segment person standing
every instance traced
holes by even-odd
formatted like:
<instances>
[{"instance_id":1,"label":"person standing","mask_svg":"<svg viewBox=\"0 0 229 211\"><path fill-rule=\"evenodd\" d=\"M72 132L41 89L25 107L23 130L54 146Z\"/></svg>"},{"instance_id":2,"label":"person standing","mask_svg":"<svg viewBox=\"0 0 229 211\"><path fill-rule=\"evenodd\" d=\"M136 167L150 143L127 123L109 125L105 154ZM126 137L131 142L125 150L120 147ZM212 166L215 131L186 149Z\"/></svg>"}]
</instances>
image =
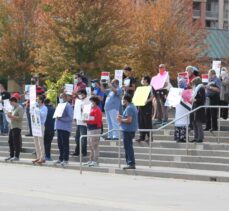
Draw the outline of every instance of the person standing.
<instances>
[{"instance_id":1,"label":"person standing","mask_svg":"<svg viewBox=\"0 0 229 211\"><path fill-rule=\"evenodd\" d=\"M119 112L120 107L121 103L122 90L119 86L119 80L115 79L111 80L110 91L106 99L104 108L109 131L113 129L119 129L119 124L116 117ZM118 140L119 138L119 132L117 131L113 131L108 134L108 140Z\"/></svg>"},{"instance_id":2,"label":"person standing","mask_svg":"<svg viewBox=\"0 0 229 211\"><path fill-rule=\"evenodd\" d=\"M202 126L205 120L205 109L203 108L200 109L191 114L192 124L193 122L194 136L194 140L190 141L191 142L202 143L204 138L203 126ZM193 103L192 106L192 110L204 105L205 103L205 90L204 86L200 77L196 77L196 78L192 80L193 93L192 98Z\"/></svg>"},{"instance_id":3,"label":"person standing","mask_svg":"<svg viewBox=\"0 0 229 211\"><path fill-rule=\"evenodd\" d=\"M168 120L168 107L167 107L164 105L170 88L171 86L169 76L168 70L167 72L166 67L164 64L160 64L159 67L159 72L158 74L162 76L165 75L166 75L166 77L164 85L161 89L156 90L156 97L155 95L157 102L157 118L158 120L154 123L157 124L167 124Z\"/></svg>"},{"instance_id":4,"label":"person standing","mask_svg":"<svg viewBox=\"0 0 229 211\"><path fill-rule=\"evenodd\" d=\"M90 99L91 105L91 110L89 116L89 120L86 121L87 125L88 135L97 135L101 134L102 120L102 112L99 106L100 101L98 97L94 96L93 95ZM89 136L88 138L90 151L90 156L89 161L85 164L83 165L87 165L90 167L96 166L98 165L99 149L99 142L100 138L99 136L95 137L96 136L92 137Z\"/></svg>"},{"instance_id":5,"label":"person standing","mask_svg":"<svg viewBox=\"0 0 229 211\"><path fill-rule=\"evenodd\" d=\"M67 93L63 93L61 97L63 99L63 103L66 103L62 116L57 118L55 123L55 127L57 131L57 137L59 152L59 160L54 163L57 164L61 164L64 168L67 164L68 166L69 156L69 142L70 134L72 131L73 112L73 108L70 104L69 101L71 100L71 96L66 94Z\"/></svg>"},{"instance_id":6,"label":"person standing","mask_svg":"<svg viewBox=\"0 0 229 211\"><path fill-rule=\"evenodd\" d=\"M36 154L36 159L31 162L36 163L40 164L45 163L45 157L44 140L44 129L48 111L47 107L44 104L44 98L43 96L39 96L37 99L37 105L39 110L41 125L42 135L41 137L35 136L34 135L34 139ZM37 109L36 107L35 109Z\"/></svg>"},{"instance_id":7,"label":"person standing","mask_svg":"<svg viewBox=\"0 0 229 211\"><path fill-rule=\"evenodd\" d=\"M10 125L9 138L9 142L8 140L10 151L10 156L4 160L7 161L18 161L19 159L21 147L21 134L23 118L23 109L18 103L17 99L15 97L11 97L13 98L10 98L10 103L13 108L11 112L7 114L9 119L10 119Z\"/></svg>"},{"instance_id":8,"label":"person standing","mask_svg":"<svg viewBox=\"0 0 229 211\"><path fill-rule=\"evenodd\" d=\"M0 117L1 131L1 135L6 136L8 133L8 123L6 119L6 115L3 110L3 108L0 111ZM9 100L11 96L10 97L10 93L6 91L5 86L2 84L0 84L0 104L1 102L3 107L4 106L4 100Z\"/></svg>"},{"instance_id":9,"label":"person standing","mask_svg":"<svg viewBox=\"0 0 229 211\"><path fill-rule=\"evenodd\" d=\"M139 129L152 129L152 111L153 107L152 104L153 96L152 89L144 106L139 106L138 109L138 113ZM141 83L142 86L150 86L150 82L151 80L149 76L146 76L142 78ZM145 141L146 136L148 136L148 140L150 137L149 132L140 132L140 138L135 141L142 142L140 141Z\"/></svg>"},{"instance_id":10,"label":"person standing","mask_svg":"<svg viewBox=\"0 0 229 211\"><path fill-rule=\"evenodd\" d=\"M208 98L210 107L211 106L219 106L220 104L220 95L221 83L220 79L216 76L216 74L215 70L211 69L210 69L208 73L209 82L206 86L206 97ZM218 129L218 122L217 118L218 114L218 109L216 108L207 108L206 111L206 126L205 131L209 130L212 131L217 131Z\"/></svg>"},{"instance_id":11,"label":"person standing","mask_svg":"<svg viewBox=\"0 0 229 211\"><path fill-rule=\"evenodd\" d=\"M99 80L97 79L96 79L92 81L93 82L91 83L95 85L92 85L93 89L94 89L92 95L96 96L98 97L100 101L99 103L99 107L101 110L102 112L103 106L103 102L105 94L101 88L101 84Z\"/></svg>"},{"instance_id":12,"label":"person standing","mask_svg":"<svg viewBox=\"0 0 229 211\"><path fill-rule=\"evenodd\" d=\"M133 145L133 139L135 136L135 132L137 131L138 127L138 113L137 109L132 103L132 97L129 95L124 95L122 102L123 106L125 106L125 110L124 110L122 115L118 115L117 119L120 124L123 131L123 141L127 166L123 168L124 170L127 169L135 169L135 159Z\"/></svg>"},{"instance_id":13,"label":"person standing","mask_svg":"<svg viewBox=\"0 0 229 211\"><path fill-rule=\"evenodd\" d=\"M71 155L74 156L79 156L79 151L80 145L79 140L80 142L80 136L83 135L87 135L87 125L85 121L84 122L82 118L83 110L84 106L89 104L90 102L88 96L87 98L87 94L86 90L81 90L77 92L78 97L75 102L75 110L76 108L77 110L76 105L81 107L80 108L80 116L79 114L77 118L76 116L76 126L77 124L75 140L76 144L75 152ZM82 147L81 151L83 156L87 156L87 139L86 137L82 139Z\"/></svg>"},{"instance_id":14,"label":"person standing","mask_svg":"<svg viewBox=\"0 0 229 211\"><path fill-rule=\"evenodd\" d=\"M128 94L132 97L133 97L136 87L136 81L134 77L132 75L132 68L128 66L125 66L124 69L124 82L123 80L124 85L122 87L124 91L124 94Z\"/></svg>"},{"instance_id":15,"label":"person standing","mask_svg":"<svg viewBox=\"0 0 229 211\"><path fill-rule=\"evenodd\" d=\"M54 129L55 119L53 117L55 110L51 104L49 99L45 99L44 103L47 108L47 117L45 123L44 138L45 156L45 160L48 161L52 161L51 154L51 145L54 135Z\"/></svg>"},{"instance_id":16,"label":"person standing","mask_svg":"<svg viewBox=\"0 0 229 211\"><path fill-rule=\"evenodd\" d=\"M81 75L80 74L76 74L74 80L74 88L72 98L72 105L74 106L76 98L77 98L77 92L81 90L85 90L87 86L84 82L83 84L83 80Z\"/></svg>"}]
</instances>

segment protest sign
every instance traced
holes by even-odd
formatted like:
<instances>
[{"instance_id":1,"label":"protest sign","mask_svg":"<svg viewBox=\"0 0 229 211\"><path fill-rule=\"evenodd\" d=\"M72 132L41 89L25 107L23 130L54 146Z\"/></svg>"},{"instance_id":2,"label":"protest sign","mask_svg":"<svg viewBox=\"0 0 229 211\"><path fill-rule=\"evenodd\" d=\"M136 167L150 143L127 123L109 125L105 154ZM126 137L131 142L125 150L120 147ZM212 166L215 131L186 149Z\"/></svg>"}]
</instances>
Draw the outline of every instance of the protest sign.
<instances>
[{"instance_id":1,"label":"protest sign","mask_svg":"<svg viewBox=\"0 0 229 211\"><path fill-rule=\"evenodd\" d=\"M168 76L168 72L165 72L165 73L161 75L162 74L155 75L157 76L152 77L151 82L151 86L156 90L162 89L164 86Z\"/></svg>"},{"instance_id":2,"label":"protest sign","mask_svg":"<svg viewBox=\"0 0 229 211\"><path fill-rule=\"evenodd\" d=\"M109 82L110 80L110 72L101 72L101 80L105 80Z\"/></svg>"},{"instance_id":3,"label":"protest sign","mask_svg":"<svg viewBox=\"0 0 229 211\"><path fill-rule=\"evenodd\" d=\"M57 118L62 117L64 111L67 104L68 103L59 103L57 106L53 116L53 118Z\"/></svg>"},{"instance_id":4,"label":"protest sign","mask_svg":"<svg viewBox=\"0 0 229 211\"><path fill-rule=\"evenodd\" d=\"M86 87L87 97L90 97L91 95L91 87Z\"/></svg>"},{"instance_id":5,"label":"protest sign","mask_svg":"<svg viewBox=\"0 0 229 211\"><path fill-rule=\"evenodd\" d=\"M32 135L35 137L43 137L42 130L42 128L40 116L40 111L38 107L32 107L30 110L31 123L32 129Z\"/></svg>"},{"instance_id":6,"label":"protest sign","mask_svg":"<svg viewBox=\"0 0 229 211\"><path fill-rule=\"evenodd\" d=\"M115 77L114 78L118 80L119 80L119 85L121 88L123 81L123 70L115 70Z\"/></svg>"},{"instance_id":7,"label":"protest sign","mask_svg":"<svg viewBox=\"0 0 229 211\"><path fill-rule=\"evenodd\" d=\"M203 74L201 75L202 81L202 83L207 84L208 82L208 74Z\"/></svg>"},{"instance_id":8,"label":"protest sign","mask_svg":"<svg viewBox=\"0 0 229 211\"><path fill-rule=\"evenodd\" d=\"M30 108L35 107L36 101L36 85L30 85L29 90L29 94L30 104Z\"/></svg>"},{"instance_id":9,"label":"protest sign","mask_svg":"<svg viewBox=\"0 0 229 211\"><path fill-rule=\"evenodd\" d=\"M72 95L74 87L73 84L65 84L65 93L68 95Z\"/></svg>"},{"instance_id":10,"label":"protest sign","mask_svg":"<svg viewBox=\"0 0 229 211\"><path fill-rule=\"evenodd\" d=\"M135 92L133 98L133 104L136 106L145 106L145 104L149 96L151 90L151 86L141 86L143 87L138 87Z\"/></svg>"},{"instance_id":11,"label":"protest sign","mask_svg":"<svg viewBox=\"0 0 229 211\"><path fill-rule=\"evenodd\" d=\"M30 93L30 85L26 84L28 85L25 85L25 92L24 90L25 94L25 100L29 100L30 98L29 91Z\"/></svg>"},{"instance_id":12,"label":"protest sign","mask_svg":"<svg viewBox=\"0 0 229 211\"><path fill-rule=\"evenodd\" d=\"M88 105L84 105L82 115L82 120L92 120L90 117L91 108L91 104L86 104Z\"/></svg>"},{"instance_id":13,"label":"protest sign","mask_svg":"<svg viewBox=\"0 0 229 211\"><path fill-rule=\"evenodd\" d=\"M213 60L212 63L212 69L216 71L216 74L218 78L220 76L221 62L222 61Z\"/></svg>"},{"instance_id":14,"label":"protest sign","mask_svg":"<svg viewBox=\"0 0 229 211\"><path fill-rule=\"evenodd\" d=\"M165 106L171 107L175 107L176 105L180 103L182 95L182 93L183 89L179 88L172 88L174 87L170 88L170 90L165 103Z\"/></svg>"}]
</instances>

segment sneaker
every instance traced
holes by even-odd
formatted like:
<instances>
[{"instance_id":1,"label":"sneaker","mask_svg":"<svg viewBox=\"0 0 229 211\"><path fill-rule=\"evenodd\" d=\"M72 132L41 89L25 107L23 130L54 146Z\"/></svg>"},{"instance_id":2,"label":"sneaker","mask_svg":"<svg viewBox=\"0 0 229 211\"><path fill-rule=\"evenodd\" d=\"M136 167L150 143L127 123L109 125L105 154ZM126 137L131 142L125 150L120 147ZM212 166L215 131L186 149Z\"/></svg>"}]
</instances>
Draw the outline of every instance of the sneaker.
<instances>
[{"instance_id":1,"label":"sneaker","mask_svg":"<svg viewBox=\"0 0 229 211\"><path fill-rule=\"evenodd\" d=\"M6 162L12 159L14 157L8 157L4 159Z\"/></svg>"},{"instance_id":2,"label":"sneaker","mask_svg":"<svg viewBox=\"0 0 229 211\"><path fill-rule=\"evenodd\" d=\"M82 164L83 166L87 166L92 165L90 164L94 161L89 161L87 162Z\"/></svg>"},{"instance_id":3,"label":"sneaker","mask_svg":"<svg viewBox=\"0 0 229 211\"><path fill-rule=\"evenodd\" d=\"M46 157L45 160L48 161L53 161L53 159L51 158Z\"/></svg>"},{"instance_id":4,"label":"sneaker","mask_svg":"<svg viewBox=\"0 0 229 211\"><path fill-rule=\"evenodd\" d=\"M160 120L156 120L158 121L154 122L155 126L157 124L162 124L162 121Z\"/></svg>"},{"instance_id":5,"label":"sneaker","mask_svg":"<svg viewBox=\"0 0 229 211\"><path fill-rule=\"evenodd\" d=\"M68 165L68 161L62 161L61 164L62 167L66 167Z\"/></svg>"},{"instance_id":6,"label":"sneaker","mask_svg":"<svg viewBox=\"0 0 229 211\"><path fill-rule=\"evenodd\" d=\"M62 163L62 161L58 160L56 161L54 161L54 165L57 165Z\"/></svg>"},{"instance_id":7,"label":"sneaker","mask_svg":"<svg viewBox=\"0 0 229 211\"><path fill-rule=\"evenodd\" d=\"M123 170L136 169L135 165L132 166L128 165L130 166L123 167Z\"/></svg>"},{"instance_id":8,"label":"sneaker","mask_svg":"<svg viewBox=\"0 0 229 211\"><path fill-rule=\"evenodd\" d=\"M31 134L25 134L25 136L29 136L28 137L33 135Z\"/></svg>"},{"instance_id":9,"label":"sneaker","mask_svg":"<svg viewBox=\"0 0 229 211\"><path fill-rule=\"evenodd\" d=\"M79 156L79 154L75 152L70 154L72 155L70 156Z\"/></svg>"},{"instance_id":10,"label":"sneaker","mask_svg":"<svg viewBox=\"0 0 229 211\"><path fill-rule=\"evenodd\" d=\"M162 121L162 125L164 125L168 124L168 121Z\"/></svg>"},{"instance_id":11,"label":"sneaker","mask_svg":"<svg viewBox=\"0 0 229 211\"><path fill-rule=\"evenodd\" d=\"M15 161L19 161L19 158L18 157L14 157L10 159L11 162Z\"/></svg>"},{"instance_id":12,"label":"sneaker","mask_svg":"<svg viewBox=\"0 0 229 211\"><path fill-rule=\"evenodd\" d=\"M98 163L94 161L93 161L87 166L91 167L95 167L98 166Z\"/></svg>"}]
</instances>

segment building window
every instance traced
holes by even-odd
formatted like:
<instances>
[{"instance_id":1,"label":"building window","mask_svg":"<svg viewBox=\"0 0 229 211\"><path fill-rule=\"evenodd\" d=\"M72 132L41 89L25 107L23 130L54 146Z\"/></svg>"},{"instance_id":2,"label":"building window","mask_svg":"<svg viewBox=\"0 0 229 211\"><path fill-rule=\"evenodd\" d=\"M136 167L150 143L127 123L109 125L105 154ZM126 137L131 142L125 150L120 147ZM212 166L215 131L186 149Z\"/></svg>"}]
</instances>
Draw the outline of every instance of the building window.
<instances>
[{"instance_id":1,"label":"building window","mask_svg":"<svg viewBox=\"0 0 229 211\"><path fill-rule=\"evenodd\" d=\"M228 21L224 21L223 28L224 29L228 30L229 28L229 26Z\"/></svg>"},{"instance_id":2,"label":"building window","mask_svg":"<svg viewBox=\"0 0 229 211\"><path fill-rule=\"evenodd\" d=\"M206 27L213 28L218 28L218 21L206 20Z\"/></svg>"}]
</instances>

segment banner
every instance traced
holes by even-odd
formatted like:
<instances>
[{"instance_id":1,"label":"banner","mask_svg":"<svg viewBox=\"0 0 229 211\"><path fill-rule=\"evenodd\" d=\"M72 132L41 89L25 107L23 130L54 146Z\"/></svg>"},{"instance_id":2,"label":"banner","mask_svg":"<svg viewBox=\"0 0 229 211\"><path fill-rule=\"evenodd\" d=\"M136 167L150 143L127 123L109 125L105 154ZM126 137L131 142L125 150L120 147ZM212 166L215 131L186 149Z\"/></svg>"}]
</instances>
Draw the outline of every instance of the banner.
<instances>
[{"instance_id":1,"label":"banner","mask_svg":"<svg viewBox=\"0 0 229 211\"><path fill-rule=\"evenodd\" d=\"M119 87L121 87L123 82L123 70L115 70L115 77L114 78L118 80L119 80Z\"/></svg>"},{"instance_id":2,"label":"banner","mask_svg":"<svg viewBox=\"0 0 229 211\"><path fill-rule=\"evenodd\" d=\"M57 106L55 111L53 117L54 118L62 117L64 111L67 104L68 103L59 103Z\"/></svg>"},{"instance_id":3,"label":"banner","mask_svg":"<svg viewBox=\"0 0 229 211\"><path fill-rule=\"evenodd\" d=\"M85 100L84 98L84 101L77 99L76 99L74 107L74 114L73 119L80 120L82 121L83 119L82 115L84 106L87 105L91 104L90 103L88 96Z\"/></svg>"},{"instance_id":4,"label":"banner","mask_svg":"<svg viewBox=\"0 0 229 211\"><path fill-rule=\"evenodd\" d=\"M65 84L65 93L68 95L72 95L74 87L74 85L72 84Z\"/></svg>"},{"instance_id":5,"label":"banner","mask_svg":"<svg viewBox=\"0 0 229 211\"><path fill-rule=\"evenodd\" d=\"M176 105L178 105L180 103L182 96L183 89L177 88L172 88L174 87L170 88L170 90L165 103L165 106L172 107L176 107Z\"/></svg>"},{"instance_id":6,"label":"banner","mask_svg":"<svg viewBox=\"0 0 229 211\"><path fill-rule=\"evenodd\" d=\"M216 71L216 74L218 78L220 76L221 62L222 61L213 60L212 63L212 69Z\"/></svg>"},{"instance_id":7,"label":"banner","mask_svg":"<svg viewBox=\"0 0 229 211\"><path fill-rule=\"evenodd\" d=\"M36 85L30 85L29 89L29 93L30 105L30 109L33 107L35 107L36 101Z\"/></svg>"},{"instance_id":8,"label":"banner","mask_svg":"<svg viewBox=\"0 0 229 211\"><path fill-rule=\"evenodd\" d=\"M143 87L138 87L135 92L133 98L133 104L136 106L145 106L145 102L146 102L149 96L150 92L152 88L151 86L141 86Z\"/></svg>"},{"instance_id":9,"label":"banner","mask_svg":"<svg viewBox=\"0 0 229 211\"><path fill-rule=\"evenodd\" d=\"M101 80L105 80L109 82L110 80L110 72L101 72Z\"/></svg>"},{"instance_id":10,"label":"banner","mask_svg":"<svg viewBox=\"0 0 229 211\"><path fill-rule=\"evenodd\" d=\"M32 135L35 137L43 137L42 130L42 128L40 116L40 112L39 108L35 107L34 107L31 109L30 110L31 123L32 129Z\"/></svg>"},{"instance_id":11,"label":"banner","mask_svg":"<svg viewBox=\"0 0 229 211\"><path fill-rule=\"evenodd\" d=\"M5 99L7 100L3 100L3 105L5 106L2 107L3 111L5 114L6 119L9 124L11 122L11 120L8 116L7 114L12 112L13 107L11 105L9 99Z\"/></svg>"},{"instance_id":12,"label":"banner","mask_svg":"<svg viewBox=\"0 0 229 211\"><path fill-rule=\"evenodd\" d=\"M162 74L155 75L157 76L152 77L151 82L151 86L156 90L162 89L164 87L166 80L168 76L168 72L165 72L165 73L161 75Z\"/></svg>"}]
</instances>

